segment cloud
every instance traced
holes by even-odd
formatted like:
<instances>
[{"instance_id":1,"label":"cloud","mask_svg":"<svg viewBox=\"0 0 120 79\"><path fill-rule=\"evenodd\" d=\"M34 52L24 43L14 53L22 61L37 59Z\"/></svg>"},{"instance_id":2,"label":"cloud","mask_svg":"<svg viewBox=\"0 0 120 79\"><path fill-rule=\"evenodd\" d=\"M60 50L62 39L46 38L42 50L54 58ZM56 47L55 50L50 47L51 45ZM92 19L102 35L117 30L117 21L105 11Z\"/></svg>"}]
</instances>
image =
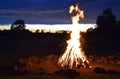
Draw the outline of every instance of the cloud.
<instances>
[{"instance_id":1,"label":"cloud","mask_svg":"<svg viewBox=\"0 0 120 79\"><path fill-rule=\"evenodd\" d=\"M16 10L4 9L0 9L1 13L0 11L0 16L4 16L15 17L30 18L32 17L33 19L36 18L40 18L38 19L43 18L41 19L46 18L56 18L63 17L61 16L65 14L65 10L64 9L56 10Z\"/></svg>"},{"instance_id":2,"label":"cloud","mask_svg":"<svg viewBox=\"0 0 120 79\"><path fill-rule=\"evenodd\" d=\"M15 18L18 19L20 18L21 20L21 18L25 20L27 20L31 23L42 23L40 22L46 23L44 22L48 23L52 23L55 22L60 23L64 23L66 19L67 16L64 16L67 14L65 9L51 10L36 10L30 9L32 10L28 9L30 10L23 10L9 9L0 9L1 13L0 11L0 16L4 17L5 18L14 19L15 21Z\"/></svg>"},{"instance_id":3,"label":"cloud","mask_svg":"<svg viewBox=\"0 0 120 79\"><path fill-rule=\"evenodd\" d=\"M52 14L56 14L65 12L66 11L62 9L60 10L43 10L45 11L41 10L21 10L7 9L0 9L0 15L10 14L23 15L39 15Z\"/></svg>"},{"instance_id":4,"label":"cloud","mask_svg":"<svg viewBox=\"0 0 120 79\"><path fill-rule=\"evenodd\" d=\"M23 19L29 22L30 23L61 23L71 23L70 19L70 15L68 13L69 6L72 4L74 4L78 3L80 8L85 11L85 19L81 20L83 21L90 22L95 22L96 19L98 15L102 14L102 11L106 8L113 8L113 14L114 12L116 16L120 18L119 14L120 10L120 1L110 0L16 0L7 2L9 1L7 0L0 0L0 23L10 23L15 20L18 19Z\"/></svg>"}]
</instances>

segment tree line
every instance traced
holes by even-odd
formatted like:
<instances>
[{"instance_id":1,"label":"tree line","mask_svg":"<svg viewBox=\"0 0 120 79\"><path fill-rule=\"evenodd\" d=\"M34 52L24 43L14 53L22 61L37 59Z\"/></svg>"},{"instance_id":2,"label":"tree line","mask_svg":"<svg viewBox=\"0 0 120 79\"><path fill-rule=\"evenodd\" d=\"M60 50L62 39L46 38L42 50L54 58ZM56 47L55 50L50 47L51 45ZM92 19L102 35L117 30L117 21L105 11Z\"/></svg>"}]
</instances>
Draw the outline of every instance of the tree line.
<instances>
[{"instance_id":1,"label":"tree line","mask_svg":"<svg viewBox=\"0 0 120 79\"><path fill-rule=\"evenodd\" d=\"M106 10L103 10L102 14L97 17L96 22L96 28L92 29L94 28L89 28L86 33L81 33L81 35L82 39L81 37L82 46L83 50L88 52L91 51L93 52L94 50L94 54L96 52L117 52L119 51L120 43L120 20L117 20L115 15L113 14L112 9L108 8L104 9Z\"/></svg>"}]
</instances>

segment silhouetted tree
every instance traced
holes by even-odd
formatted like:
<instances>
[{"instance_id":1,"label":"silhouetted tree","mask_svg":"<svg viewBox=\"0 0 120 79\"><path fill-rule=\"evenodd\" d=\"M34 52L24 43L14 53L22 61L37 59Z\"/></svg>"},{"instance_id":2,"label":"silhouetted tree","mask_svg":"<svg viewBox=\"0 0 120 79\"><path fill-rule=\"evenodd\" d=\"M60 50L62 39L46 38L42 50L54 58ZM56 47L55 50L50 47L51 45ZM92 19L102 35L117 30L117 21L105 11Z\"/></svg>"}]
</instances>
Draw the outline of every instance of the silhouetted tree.
<instances>
[{"instance_id":1,"label":"silhouetted tree","mask_svg":"<svg viewBox=\"0 0 120 79\"><path fill-rule=\"evenodd\" d=\"M24 21L22 20L16 20L13 24L12 22L11 29L12 30L25 30L25 28L26 26Z\"/></svg>"},{"instance_id":2,"label":"silhouetted tree","mask_svg":"<svg viewBox=\"0 0 120 79\"><path fill-rule=\"evenodd\" d=\"M104 10L102 15L98 16L97 21L96 19L96 23L99 29L100 28L106 28L106 26L108 30L108 27L111 27L115 25L116 23L116 18L112 13L112 9L110 9L106 8L108 9Z\"/></svg>"},{"instance_id":3,"label":"silhouetted tree","mask_svg":"<svg viewBox=\"0 0 120 79\"><path fill-rule=\"evenodd\" d=\"M39 33L39 29L38 28L35 32L35 33Z\"/></svg>"},{"instance_id":4,"label":"silhouetted tree","mask_svg":"<svg viewBox=\"0 0 120 79\"><path fill-rule=\"evenodd\" d=\"M41 33L44 33L45 31L45 29L41 29Z\"/></svg>"}]
</instances>

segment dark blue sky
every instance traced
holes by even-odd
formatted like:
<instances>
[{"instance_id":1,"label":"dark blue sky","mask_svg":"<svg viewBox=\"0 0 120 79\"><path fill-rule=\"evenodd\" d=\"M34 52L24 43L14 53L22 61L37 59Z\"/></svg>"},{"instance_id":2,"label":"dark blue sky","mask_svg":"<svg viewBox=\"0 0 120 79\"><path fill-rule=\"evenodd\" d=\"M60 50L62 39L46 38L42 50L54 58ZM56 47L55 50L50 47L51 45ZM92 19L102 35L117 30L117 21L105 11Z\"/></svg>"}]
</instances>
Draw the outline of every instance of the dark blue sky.
<instances>
[{"instance_id":1,"label":"dark blue sky","mask_svg":"<svg viewBox=\"0 0 120 79\"><path fill-rule=\"evenodd\" d=\"M112 8L114 14L116 15L117 19L120 19L120 0L0 0L0 24L10 24L14 22L15 20L19 19L23 19L26 23L33 24L62 24L71 23L70 16L68 13L69 7L70 5L78 3L80 8L85 11L85 18L80 22L85 23L95 23L96 19L98 15L102 14L102 11L107 8Z\"/></svg>"}]
</instances>

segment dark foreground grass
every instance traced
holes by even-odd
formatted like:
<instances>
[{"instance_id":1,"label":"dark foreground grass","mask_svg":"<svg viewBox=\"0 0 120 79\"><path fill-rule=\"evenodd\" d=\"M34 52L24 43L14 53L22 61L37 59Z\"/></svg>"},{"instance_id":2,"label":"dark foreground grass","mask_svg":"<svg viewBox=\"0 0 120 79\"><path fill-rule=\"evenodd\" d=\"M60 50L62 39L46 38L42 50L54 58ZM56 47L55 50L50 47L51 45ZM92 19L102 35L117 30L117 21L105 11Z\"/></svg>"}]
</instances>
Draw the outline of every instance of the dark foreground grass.
<instances>
[{"instance_id":1,"label":"dark foreground grass","mask_svg":"<svg viewBox=\"0 0 120 79\"><path fill-rule=\"evenodd\" d=\"M78 76L70 77L65 75L57 74L53 72L49 72L49 74L37 74L36 72L24 74L15 74L12 72L10 72L10 73L6 71L0 72L0 79L120 79L120 74L103 74L97 73L93 71L94 68L98 66L101 67L105 68L106 69L112 69L116 71L120 71L120 65L114 64L110 64L102 63L92 62L93 68L93 69L85 68L87 69L83 68L79 69L74 69L77 70L80 74ZM1 64L0 62L0 68L3 68L4 67L12 64L14 60L22 56L27 56L22 54L25 54L23 53L19 53L21 54L11 55L1 56L0 59Z\"/></svg>"},{"instance_id":2,"label":"dark foreground grass","mask_svg":"<svg viewBox=\"0 0 120 79\"><path fill-rule=\"evenodd\" d=\"M12 75L11 73L11 75L7 73L3 75L4 74L0 75L0 78L3 79L120 79L120 75L106 74L100 74L93 72L80 72L80 75L74 77L70 77L56 74L52 73L51 75L47 74L49 75L44 74L44 75L31 74L17 75Z\"/></svg>"}]
</instances>

